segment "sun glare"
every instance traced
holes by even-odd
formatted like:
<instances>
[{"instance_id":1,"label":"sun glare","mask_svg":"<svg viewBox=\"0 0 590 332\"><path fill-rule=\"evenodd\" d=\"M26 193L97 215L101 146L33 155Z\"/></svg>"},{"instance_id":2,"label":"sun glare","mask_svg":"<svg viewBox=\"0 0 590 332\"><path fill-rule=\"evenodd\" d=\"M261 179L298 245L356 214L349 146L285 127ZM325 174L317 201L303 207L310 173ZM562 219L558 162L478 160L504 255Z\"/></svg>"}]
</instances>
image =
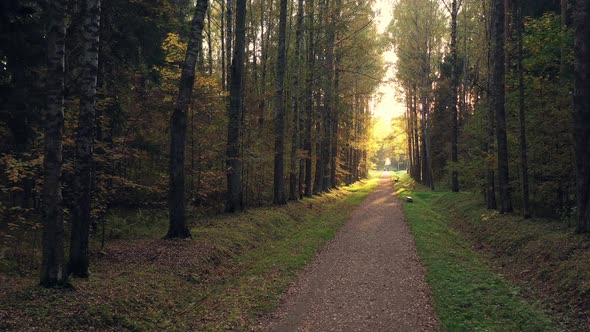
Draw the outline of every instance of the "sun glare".
<instances>
[{"instance_id":1,"label":"sun glare","mask_svg":"<svg viewBox=\"0 0 590 332\"><path fill-rule=\"evenodd\" d=\"M371 111L376 121L374 130L376 137L386 137L391 131L391 119L403 115L405 110L403 103L399 102L397 85L394 80L395 76L395 67L396 55L392 48L383 53L383 57L388 67L388 69L383 81L372 103ZM392 18L393 0L377 0L373 7L376 15L377 27L379 33L384 33Z\"/></svg>"}]
</instances>

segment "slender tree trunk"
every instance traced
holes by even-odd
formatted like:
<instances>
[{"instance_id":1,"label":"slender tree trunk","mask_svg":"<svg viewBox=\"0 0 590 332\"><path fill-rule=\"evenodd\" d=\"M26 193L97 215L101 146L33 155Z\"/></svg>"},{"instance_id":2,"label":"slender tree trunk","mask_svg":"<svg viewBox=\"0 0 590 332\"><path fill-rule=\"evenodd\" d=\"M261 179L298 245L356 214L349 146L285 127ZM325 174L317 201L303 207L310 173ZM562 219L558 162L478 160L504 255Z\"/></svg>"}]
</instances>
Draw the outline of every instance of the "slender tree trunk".
<instances>
[{"instance_id":1,"label":"slender tree trunk","mask_svg":"<svg viewBox=\"0 0 590 332\"><path fill-rule=\"evenodd\" d=\"M332 124L331 151L330 180L330 184L333 189L338 187L337 171L338 159L338 150L339 128L339 93L338 93L340 77L338 70L335 67L334 82L334 104ZM336 56L336 64L339 63L339 58L340 57Z\"/></svg>"},{"instance_id":2,"label":"slender tree trunk","mask_svg":"<svg viewBox=\"0 0 590 332\"><path fill-rule=\"evenodd\" d=\"M406 130L408 141L408 157L409 163L407 169L408 174L413 177L414 161L414 149L412 137L412 129L411 112L412 104L411 102L412 98L408 90L406 93L406 124L407 130Z\"/></svg>"},{"instance_id":3,"label":"slender tree trunk","mask_svg":"<svg viewBox=\"0 0 590 332\"><path fill-rule=\"evenodd\" d=\"M323 192L330 189L331 157L331 127L333 108L334 58L335 28L336 21L334 15L331 15L329 20L326 24L327 34L325 48L324 67L325 71L324 84L324 106L322 126L323 127L322 144L322 170L323 170L321 187ZM324 1L326 13L331 11L330 10L329 0Z\"/></svg>"},{"instance_id":4,"label":"slender tree trunk","mask_svg":"<svg viewBox=\"0 0 590 332\"><path fill-rule=\"evenodd\" d=\"M212 40L211 33L212 35L211 24L211 8L209 7L207 11L207 35L208 57L208 72L209 76L211 76L213 72L213 53Z\"/></svg>"},{"instance_id":5,"label":"slender tree trunk","mask_svg":"<svg viewBox=\"0 0 590 332\"><path fill-rule=\"evenodd\" d=\"M307 25L308 37L306 63L307 70L306 85L305 125L304 146L304 150L306 151L305 168L305 196L310 197L312 196L312 137L313 115L313 90L312 86L314 79L315 66L314 47L314 2L312 0L306 2L307 8Z\"/></svg>"},{"instance_id":6,"label":"slender tree trunk","mask_svg":"<svg viewBox=\"0 0 590 332\"><path fill-rule=\"evenodd\" d=\"M458 171L456 170L458 159L458 151L457 147L458 143L458 112L457 108L458 90L458 80L457 43L457 17L459 8L456 0L453 0L451 6L451 59L452 63L451 84L451 119L452 131L451 154L451 159L454 164L452 174L452 192L459 192Z\"/></svg>"},{"instance_id":7,"label":"slender tree trunk","mask_svg":"<svg viewBox=\"0 0 590 332\"><path fill-rule=\"evenodd\" d=\"M93 148L95 129L96 92L98 71L98 53L100 29L100 15L101 5L100 0L86 0L85 5L82 32L83 40L83 69L80 102L80 108L76 146L76 160L74 186L76 203L73 208L71 231L70 252L68 272L74 276L84 278L88 277L89 257L89 250L88 246L91 218L93 153Z\"/></svg>"},{"instance_id":8,"label":"slender tree trunk","mask_svg":"<svg viewBox=\"0 0 590 332\"><path fill-rule=\"evenodd\" d=\"M179 85L179 92L175 107L170 120L170 131L171 135L170 146L170 185L168 198L169 212L169 228L165 238L186 238L191 236L190 231L186 224L185 207L186 207L185 196L185 150L187 123L187 115L192 98L196 64L198 57L198 53L201 48L202 40L202 33L204 25L204 20L208 5L208 0L198 0L195 8L195 12L191 22L191 34L187 48Z\"/></svg>"},{"instance_id":9,"label":"slender tree trunk","mask_svg":"<svg viewBox=\"0 0 590 332\"><path fill-rule=\"evenodd\" d=\"M322 156L323 152L322 143L322 135L321 124L319 120L317 120L315 125L316 139L316 144L315 152L316 150L315 158L316 162L315 163L315 173L313 189L313 194L319 194L323 191L322 188L322 179L323 169Z\"/></svg>"},{"instance_id":10,"label":"slender tree trunk","mask_svg":"<svg viewBox=\"0 0 590 332\"><path fill-rule=\"evenodd\" d=\"M491 97L491 78L487 78L488 101L487 116L487 136L486 149L488 156L489 160L494 151L495 132L494 123L494 109L493 100ZM497 208L496 200L494 167L491 161L486 161L486 201L487 209L493 210ZM487 76L491 76L492 67L491 60L491 22L486 21L486 39L488 43L487 60L487 67L489 75ZM488 10L484 3L483 9L484 11Z\"/></svg>"},{"instance_id":11,"label":"slender tree trunk","mask_svg":"<svg viewBox=\"0 0 590 332\"><path fill-rule=\"evenodd\" d=\"M528 162L527 150L526 129L525 104L525 89L524 80L523 57L523 18L522 14L523 4L517 4L517 11L515 20L518 40L518 50L517 54L518 70L519 92L519 111L520 133L520 153L521 169L522 191L522 210L523 218L527 219L531 217L529 193Z\"/></svg>"},{"instance_id":12,"label":"slender tree trunk","mask_svg":"<svg viewBox=\"0 0 590 332\"><path fill-rule=\"evenodd\" d=\"M303 12L304 0L298 0L296 23L296 32L294 56L296 61L292 80L293 84L292 103L292 109L293 113L292 122L293 132L292 137L289 182L290 183L289 196L289 200L297 200L299 196L297 193L297 188L298 184L297 179L297 166L298 162L297 151L299 146L301 130L299 125L301 116L300 107L301 86L300 82L301 70L304 61L301 57L301 46L303 35Z\"/></svg>"},{"instance_id":13,"label":"slender tree trunk","mask_svg":"<svg viewBox=\"0 0 590 332\"><path fill-rule=\"evenodd\" d=\"M569 4L569 0L560 0L561 27L561 32L565 35L568 29L568 13L570 5ZM568 49L570 46L566 41L565 43L566 38L564 38L564 41L561 46L560 53L560 65L559 69L560 73L560 78L563 80L567 64L566 59Z\"/></svg>"},{"instance_id":14,"label":"slender tree trunk","mask_svg":"<svg viewBox=\"0 0 590 332\"><path fill-rule=\"evenodd\" d=\"M339 89L340 77L338 69L340 62L340 54L333 41L332 51L334 54L334 61L332 66L334 81L332 87L333 88L332 109L331 143L330 145L331 149L330 170L330 186L335 189L338 185L337 177L336 177L338 161L338 140L339 118L339 111L340 113L339 104L340 101L339 96ZM341 19L341 6L342 8L341 0L335 0L334 16L332 20L333 29L336 29L336 25ZM336 31L334 31L335 35L336 40Z\"/></svg>"},{"instance_id":15,"label":"slender tree trunk","mask_svg":"<svg viewBox=\"0 0 590 332\"><path fill-rule=\"evenodd\" d=\"M286 204L284 169L284 152L285 130L285 118L284 91L286 59L286 31L287 9L287 0L280 0L279 29L278 61L277 62L276 93L275 97L276 101L275 126L275 146L274 167L273 204Z\"/></svg>"},{"instance_id":16,"label":"slender tree trunk","mask_svg":"<svg viewBox=\"0 0 590 332\"><path fill-rule=\"evenodd\" d=\"M68 286L68 278L64 262L64 243L63 202L61 185L64 114L64 70L65 36L66 32L65 23L65 0L56 0L49 3L49 17L47 33L47 82L46 86L47 94L47 107L45 115L44 162L44 174L42 210L43 232L43 247L40 283L43 287Z\"/></svg>"},{"instance_id":17,"label":"slender tree trunk","mask_svg":"<svg viewBox=\"0 0 590 332\"><path fill-rule=\"evenodd\" d=\"M417 181L422 182L421 166L421 148L419 142L418 116L417 113L417 89L414 85L413 94L412 119L413 135L414 141L413 143L415 156L414 157L415 163L415 167L414 171L415 177L414 177Z\"/></svg>"},{"instance_id":18,"label":"slender tree trunk","mask_svg":"<svg viewBox=\"0 0 590 332\"><path fill-rule=\"evenodd\" d=\"M492 47L492 61L493 65L492 72L491 97L496 116L496 130L497 142L498 164L498 175L500 194L500 212L503 213L513 212L510 185L508 158L508 152L506 126L505 103L505 70L503 60L505 60L504 26L505 16L504 0L492 0L492 31L491 35Z\"/></svg>"},{"instance_id":19,"label":"slender tree trunk","mask_svg":"<svg viewBox=\"0 0 590 332\"><path fill-rule=\"evenodd\" d=\"M227 71L226 66L230 64L226 64L225 43L225 2L222 0L220 2L220 30L221 48L220 46L221 52L221 85L224 91L227 89L227 80L226 75Z\"/></svg>"},{"instance_id":20,"label":"slender tree trunk","mask_svg":"<svg viewBox=\"0 0 590 332\"><path fill-rule=\"evenodd\" d=\"M233 21L233 0L226 0L225 15L226 13L225 20L225 47L226 63L228 67L226 68L227 72L226 75L228 82L226 88L230 89L229 85L231 84L229 81L231 78L231 74L232 68L230 65L232 62L232 38L233 36L232 31L234 22Z\"/></svg>"},{"instance_id":21,"label":"slender tree trunk","mask_svg":"<svg viewBox=\"0 0 590 332\"><path fill-rule=\"evenodd\" d=\"M227 189L228 189L225 207L225 212L231 213L241 211L243 208L241 178L241 169L240 148L242 108L243 76L245 45L246 0L236 0L236 28L235 45L230 77L230 100L228 112L229 121L228 126L227 160L226 159L227 173Z\"/></svg>"},{"instance_id":22,"label":"slender tree trunk","mask_svg":"<svg viewBox=\"0 0 590 332\"><path fill-rule=\"evenodd\" d=\"M577 203L577 222L576 233L586 233L590 232L590 143L590 99L590 0L578 0L576 9L575 48L574 46L575 58L575 87L573 117L574 139L574 144L576 159L576 167L577 189L576 195Z\"/></svg>"}]
</instances>

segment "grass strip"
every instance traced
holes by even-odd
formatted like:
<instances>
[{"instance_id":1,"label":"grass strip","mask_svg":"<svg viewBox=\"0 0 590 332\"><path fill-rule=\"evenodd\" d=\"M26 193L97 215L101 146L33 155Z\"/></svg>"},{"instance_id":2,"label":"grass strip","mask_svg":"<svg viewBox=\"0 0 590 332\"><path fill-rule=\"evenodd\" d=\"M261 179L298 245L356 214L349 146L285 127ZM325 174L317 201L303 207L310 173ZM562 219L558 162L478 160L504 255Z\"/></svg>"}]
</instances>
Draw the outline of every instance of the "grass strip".
<instances>
[{"instance_id":1,"label":"grass strip","mask_svg":"<svg viewBox=\"0 0 590 332\"><path fill-rule=\"evenodd\" d=\"M446 192L434 192L419 186L405 173L399 172L393 176L401 178L394 187L399 195L413 197L413 203L405 203L403 207L415 239L418 253L427 269L427 279L433 292L436 310L441 320L443 330L452 331L548 331L555 330L553 323L536 305L526 302L521 295L519 289L494 271L484 256L471 249L470 243L456 230L451 227L452 216L439 202L444 198L448 199L457 194Z\"/></svg>"}]
</instances>

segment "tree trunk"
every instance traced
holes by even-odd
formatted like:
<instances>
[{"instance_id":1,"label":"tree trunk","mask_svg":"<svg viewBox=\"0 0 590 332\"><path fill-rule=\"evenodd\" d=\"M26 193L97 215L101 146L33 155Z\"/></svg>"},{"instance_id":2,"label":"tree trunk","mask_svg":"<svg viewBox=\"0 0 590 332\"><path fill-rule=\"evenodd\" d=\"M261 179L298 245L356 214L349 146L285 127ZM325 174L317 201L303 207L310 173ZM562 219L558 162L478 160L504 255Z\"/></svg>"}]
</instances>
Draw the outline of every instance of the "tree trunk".
<instances>
[{"instance_id":1,"label":"tree trunk","mask_svg":"<svg viewBox=\"0 0 590 332\"><path fill-rule=\"evenodd\" d=\"M312 196L312 137L313 115L313 90L312 86L314 79L315 62L314 49L314 23L313 19L314 15L314 2L312 0L306 2L307 8L307 25L308 37L306 63L307 70L306 85L305 125L304 146L304 150L306 151L305 168L305 196L310 197Z\"/></svg>"},{"instance_id":2,"label":"tree trunk","mask_svg":"<svg viewBox=\"0 0 590 332\"><path fill-rule=\"evenodd\" d=\"M487 78L488 105L487 112L487 135L486 150L489 160L493 153L495 136L494 119L494 110L491 95L491 78ZM495 177L493 163L486 159L486 181L485 196L487 209L493 210L497 208L495 188ZM491 22L486 21L486 39L488 43L487 64L488 73L491 75L492 66L491 63Z\"/></svg>"},{"instance_id":3,"label":"tree trunk","mask_svg":"<svg viewBox=\"0 0 590 332\"><path fill-rule=\"evenodd\" d=\"M227 90L227 80L226 75L227 71L226 66L230 64L226 64L225 45L225 2L222 0L220 2L220 18L219 16L220 24L220 33L221 45L220 49L221 57L221 85L223 90Z\"/></svg>"},{"instance_id":4,"label":"tree trunk","mask_svg":"<svg viewBox=\"0 0 590 332\"><path fill-rule=\"evenodd\" d=\"M320 121L316 121L315 127L316 136L315 161L315 172L313 190L313 194L319 194L323 191L322 188L322 180L323 168L322 157L323 153L322 142L322 134L321 125Z\"/></svg>"},{"instance_id":5,"label":"tree trunk","mask_svg":"<svg viewBox=\"0 0 590 332\"><path fill-rule=\"evenodd\" d=\"M232 62L232 44L233 12L233 4L232 0L226 0L225 15L226 13L225 20L225 47L226 63L228 67L226 73L227 83L226 88L230 89L229 85L231 85L230 81L231 79L231 71L234 69L230 65Z\"/></svg>"},{"instance_id":6,"label":"tree trunk","mask_svg":"<svg viewBox=\"0 0 590 332\"><path fill-rule=\"evenodd\" d=\"M297 200L299 196L297 193L297 188L298 184L297 179L297 151L299 146L301 130L299 125L301 116L300 107L301 86L300 82L301 70L304 61L301 58L301 44L303 36L303 12L304 0L298 0L296 24L295 52L294 56L296 61L292 80L293 84L292 103L292 113L293 111L292 124L293 130L291 146L291 155L289 181L290 185L289 194L289 200Z\"/></svg>"},{"instance_id":7,"label":"tree trunk","mask_svg":"<svg viewBox=\"0 0 590 332\"><path fill-rule=\"evenodd\" d=\"M244 63L245 43L246 0L237 0L236 5L236 30L234 54L231 67L230 80L230 100L228 112L229 121L228 126L227 160L226 159L227 173L227 194L225 208L225 212L232 213L241 211L243 208L241 178L240 137L242 113L242 100Z\"/></svg>"},{"instance_id":8,"label":"tree trunk","mask_svg":"<svg viewBox=\"0 0 590 332\"><path fill-rule=\"evenodd\" d=\"M335 25L336 25L335 17L331 16L329 21L326 23L327 35L325 47L324 68L325 72L324 83L324 106L322 126L323 127L322 144L322 180L321 185L322 191L326 191L330 189L331 157L331 125L333 109L333 92L334 72L333 68L334 62ZM324 1L324 8L326 14L330 11L329 0Z\"/></svg>"},{"instance_id":9,"label":"tree trunk","mask_svg":"<svg viewBox=\"0 0 590 332\"><path fill-rule=\"evenodd\" d=\"M459 192L458 171L456 170L458 159L458 151L457 147L458 143L458 113L457 109L458 87L457 38L457 17L459 8L458 7L457 0L453 0L451 6L451 59L452 63L451 84L451 115L452 119L451 123L452 127L451 158L453 163L452 180L452 192Z\"/></svg>"},{"instance_id":10,"label":"tree trunk","mask_svg":"<svg viewBox=\"0 0 590 332\"><path fill-rule=\"evenodd\" d=\"M336 175L337 171L338 159L338 150L339 110L339 97L338 93L340 76L339 75L337 68L335 68L334 81L334 103L332 125L331 150L330 173L330 184L332 188L338 188L338 180ZM336 64L339 63L339 58L337 55L336 60Z\"/></svg>"},{"instance_id":11,"label":"tree trunk","mask_svg":"<svg viewBox=\"0 0 590 332\"><path fill-rule=\"evenodd\" d=\"M523 5L518 3L516 10L517 11L515 20L518 42L517 62L518 64L519 98L519 112L520 134L520 158L521 164L522 196L522 210L523 218L527 219L531 217L529 193L528 162L527 150L526 131L525 102L525 89L524 80L523 57L523 25L524 23L522 13Z\"/></svg>"},{"instance_id":12,"label":"tree trunk","mask_svg":"<svg viewBox=\"0 0 590 332\"><path fill-rule=\"evenodd\" d=\"M505 60L504 25L505 21L504 0L492 0L492 25L491 38L492 60L493 65L492 69L491 96L492 103L496 116L496 129L498 164L498 175L500 194L500 213L506 213L513 211L512 205L509 178L508 151L506 127L505 102L505 70L503 61Z\"/></svg>"},{"instance_id":13,"label":"tree trunk","mask_svg":"<svg viewBox=\"0 0 590 332\"><path fill-rule=\"evenodd\" d=\"M89 250L88 246L91 218L93 151L95 124L96 94L98 70L98 54L101 4L99 0L86 0L82 29L83 41L83 71L81 85L80 108L76 146L76 158L74 188L76 202L73 208L72 215L70 250L68 273L76 277L88 278L89 256Z\"/></svg>"},{"instance_id":14,"label":"tree trunk","mask_svg":"<svg viewBox=\"0 0 590 332\"><path fill-rule=\"evenodd\" d=\"M333 42L332 50L335 60L332 65L334 81L332 86L333 90L332 107L332 111L331 142L330 177L330 186L335 189L338 185L337 177L336 177L338 161L338 140L339 118L339 88L340 78L338 70L338 67L340 63L340 55ZM332 20L333 29L336 29L336 25L341 19L341 0L336 0L335 3L334 16Z\"/></svg>"},{"instance_id":15,"label":"tree trunk","mask_svg":"<svg viewBox=\"0 0 590 332\"><path fill-rule=\"evenodd\" d=\"M44 174L42 210L43 234L42 267L41 266L40 284L44 287L68 286L68 278L64 264L64 242L63 205L61 182L63 155L62 157L64 117L64 70L65 36L66 32L65 23L65 0L56 0L49 3L49 19L46 39L47 43L47 101L45 119L44 157Z\"/></svg>"},{"instance_id":16,"label":"tree trunk","mask_svg":"<svg viewBox=\"0 0 590 332\"><path fill-rule=\"evenodd\" d=\"M286 28L287 6L287 0L280 0L279 31L278 59L277 63L276 92L275 98L276 102L275 125L275 148L274 165L273 204L286 204L284 169L284 151L285 129L285 122L284 87L286 60Z\"/></svg>"},{"instance_id":17,"label":"tree trunk","mask_svg":"<svg viewBox=\"0 0 590 332\"><path fill-rule=\"evenodd\" d=\"M209 7L207 11L207 35L208 57L208 72L209 76L211 76L213 72L213 53L212 40L211 33L212 35L211 24L211 8Z\"/></svg>"},{"instance_id":18,"label":"tree trunk","mask_svg":"<svg viewBox=\"0 0 590 332\"><path fill-rule=\"evenodd\" d=\"M590 143L590 99L590 0L578 0L576 11L575 45L574 49L575 55L575 85L573 119L574 137L574 144L576 159L577 197L577 233L586 233L590 232Z\"/></svg>"},{"instance_id":19,"label":"tree trunk","mask_svg":"<svg viewBox=\"0 0 590 332\"><path fill-rule=\"evenodd\" d=\"M170 146L170 185L168 198L169 212L169 228L165 238L186 238L191 236L190 231L186 224L185 207L186 207L185 196L185 150L187 123L187 114L192 99L195 76L195 69L199 51L202 43L202 33L204 25L204 20L208 5L208 0L198 0L195 8L195 12L191 22L191 33L182 70L179 86L179 92L175 107L171 117L170 131L171 135Z\"/></svg>"}]
</instances>

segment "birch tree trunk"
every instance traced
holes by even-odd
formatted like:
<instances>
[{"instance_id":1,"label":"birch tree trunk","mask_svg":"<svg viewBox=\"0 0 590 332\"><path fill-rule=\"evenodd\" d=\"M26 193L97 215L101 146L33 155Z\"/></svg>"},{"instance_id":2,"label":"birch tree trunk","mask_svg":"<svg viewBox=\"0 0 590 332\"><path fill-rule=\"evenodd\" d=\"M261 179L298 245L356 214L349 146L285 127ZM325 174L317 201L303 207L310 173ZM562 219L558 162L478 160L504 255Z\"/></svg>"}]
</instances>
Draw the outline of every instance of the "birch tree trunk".
<instances>
[{"instance_id":1,"label":"birch tree trunk","mask_svg":"<svg viewBox=\"0 0 590 332\"><path fill-rule=\"evenodd\" d=\"M170 184L168 199L169 211L169 228L165 238L186 238L191 236L190 231L186 224L185 207L186 207L185 196L185 150L187 123L187 114L192 99L195 76L195 69L199 51L202 43L202 33L204 25L204 20L208 5L208 0L198 0L195 8L195 12L191 22L191 33L182 70L179 86L179 92L175 107L171 117L170 131L171 135L170 148L169 184Z\"/></svg>"},{"instance_id":2,"label":"birch tree trunk","mask_svg":"<svg viewBox=\"0 0 590 332\"><path fill-rule=\"evenodd\" d=\"M42 209L43 232L42 241L43 245L40 281L41 286L45 287L68 286L68 280L64 262L64 237L62 185L61 181L63 157L62 158L64 117L64 62L66 29L65 24L65 0L56 0L49 2L49 16L47 34L47 82L46 86L47 94L47 101L45 117L44 156L44 175Z\"/></svg>"},{"instance_id":3,"label":"birch tree trunk","mask_svg":"<svg viewBox=\"0 0 590 332\"><path fill-rule=\"evenodd\" d=\"M76 202L73 209L71 230L70 253L68 268L68 273L76 277L87 278L89 274L89 234L91 218L93 152L95 125L96 93L98 70L98 55L100 24L101 0L86 0L85 4L82 30L83 42L83 70L81 84L80 108L76 146L76 158L74 188Z\"/></svg>"}]
</instances>

